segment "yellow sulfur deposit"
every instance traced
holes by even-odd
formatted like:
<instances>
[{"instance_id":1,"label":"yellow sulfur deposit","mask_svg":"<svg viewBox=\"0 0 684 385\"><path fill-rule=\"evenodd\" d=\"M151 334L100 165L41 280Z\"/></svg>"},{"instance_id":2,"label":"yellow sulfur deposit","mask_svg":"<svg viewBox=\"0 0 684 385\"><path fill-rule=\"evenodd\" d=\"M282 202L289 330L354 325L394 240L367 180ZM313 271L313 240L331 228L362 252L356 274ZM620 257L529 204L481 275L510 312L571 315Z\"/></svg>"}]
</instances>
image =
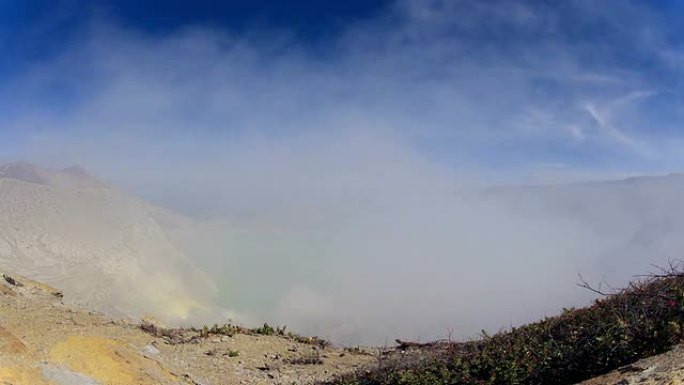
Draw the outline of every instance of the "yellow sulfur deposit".
<instances>
[{"instance_id":1,"label":"yellow sulfur deposit","mask_svg":"<svg viewBox=\"0 0 684 385\"><path fill-rule=\"evenodd\" d=\"M175 377L160 366L157 362L144 357L120 341L101 337L77 336L71 336L54 346L49 353L49 358L51 362L62 365L75 372L81 373L99 381L104 385L154 385L171 383Z\"/></svg>"},{"instance_id":2,"label":"yellow sulfur deposit","mask_svg":"<svg viewBox=\"0 0 684 385\"><path fill-rule=\"evenodd\" d=\"M0 368L0 384L25 385L54 385L53 383L44 379L41 374L39 369L35 368L28 369L12 368Z\"/></svg>"}]
</instances>

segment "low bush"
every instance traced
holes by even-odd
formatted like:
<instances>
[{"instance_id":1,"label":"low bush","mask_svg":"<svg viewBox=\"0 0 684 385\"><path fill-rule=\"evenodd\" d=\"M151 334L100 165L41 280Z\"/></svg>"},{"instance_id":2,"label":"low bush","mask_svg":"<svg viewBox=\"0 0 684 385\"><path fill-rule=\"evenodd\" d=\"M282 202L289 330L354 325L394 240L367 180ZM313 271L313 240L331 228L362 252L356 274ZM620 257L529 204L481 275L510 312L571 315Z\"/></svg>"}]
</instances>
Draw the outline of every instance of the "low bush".
<instances>
[{"instance_id":1,"label":"low bush","mask_svg":"<svg viewBox=\"0 0 684 385\"><path fill-rule=\"evenodd\" d=\"M679 268L672 268L660 275L653 275L637 280L624 289L608 294L589 307L577 309L565 309L562 314L491 336L485 334L478 340L462 343L439 344L439 350L433 346L422 355L426 358L409 362L400 360L382 362L378 367L343 376L321 384L336 385L422 385L459 384L494 385L528 384L532 385L573 384L633 362L639 359L666 351L682 340L684 319L684 274Z\"/></svg>"},{"instance_id":2,"label":"low bush","mask_svg":"<svg viewBox=\"0 0 684 385\"><path fill-rule=\"evenodd\" d=\"M164 333L168 334L172 332L181 335L185 334L188 331L196 333L202 338L206 338L212 336L227 336L232 337L237 334L252 335L258 335L275 336L292 340L299 343L317 346L323 348L329 345L328 341L316 336L306 337L286 330L286 326L278 327L271 327L268 323L264 323L261 327L251 328L235 325L231 323L227 323L222 325L215 324L210 327L206 325L199 329L195 328L183 329L167 329L157 328ZM146 328L143 324L143 329L146 330Z\"/></svg>"}]
</instances>

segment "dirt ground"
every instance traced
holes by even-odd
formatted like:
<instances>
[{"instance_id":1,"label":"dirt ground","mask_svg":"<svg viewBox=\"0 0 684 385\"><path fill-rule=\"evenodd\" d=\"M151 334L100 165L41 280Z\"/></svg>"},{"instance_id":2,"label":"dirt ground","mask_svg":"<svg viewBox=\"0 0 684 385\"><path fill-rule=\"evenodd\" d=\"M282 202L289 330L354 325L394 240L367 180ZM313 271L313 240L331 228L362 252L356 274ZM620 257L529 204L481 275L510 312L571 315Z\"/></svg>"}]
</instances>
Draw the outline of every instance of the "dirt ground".
<instances>
[{"instance_id":1,"label":"dirt ground","mask_svg":"<svg viewBox=\"0 0 684 385\"><path fill-rule=\"evenodd\" d=\"M372 350L348 350L341 348L302 343L284 337L238 334L231 337L212 335L202 338L194 338L191 342L175 343L167 338L156 336L142 330L140 325L120 320L113 320L94 312L71 308L63 304L61 293L56 289L22 277L14 276L14 285L0 277L0 385L162 385L310 384L317 380L324 380L336 374L355 370L375 362L377 358ZM670 352L642 360L608 374L583 382L577 385L640 385L684 384L684 346L680 345Z\"/></svg>"},{"instance_id":2,"label":"dirt ground","mask_svg":"<svg viewBox=\"0 0 684 385\"><path fill-rule=\"evenodd\" d=\"M344 349L299 343L287 338L275 336L260 336L237 334L233 336L212 336L196 339L190 343L170 343L168 339L154 336L142 330L139 325L123 321L109 319L97 313L71 308L62 303L61 293L57 290L25 278L13 276L18 284L12 285L0 277L0 385L139 385L172 384L212 385L235 384L307 384L372 363L375 359L371 353L348 351Z\"/></svg>"}]
</instances>

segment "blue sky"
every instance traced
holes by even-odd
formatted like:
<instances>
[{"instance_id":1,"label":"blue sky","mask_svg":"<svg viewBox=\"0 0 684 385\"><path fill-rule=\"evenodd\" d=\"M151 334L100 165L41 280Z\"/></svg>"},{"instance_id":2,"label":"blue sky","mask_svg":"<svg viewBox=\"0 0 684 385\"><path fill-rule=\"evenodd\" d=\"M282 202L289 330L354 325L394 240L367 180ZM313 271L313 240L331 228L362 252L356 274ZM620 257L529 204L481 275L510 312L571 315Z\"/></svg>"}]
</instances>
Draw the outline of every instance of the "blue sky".
<instances>
[{"instance_id":1,"label":"blue sky","mask_svg":"<svg viewBox=\"0 0 684 385\"><path fill-rule=\"evenodd\" d=\"M56 163L82 162L106 174L127 173L125 161L116 171L97 156L98 139L117 133L144 147L163 130L169 138L191 135L196 141L226 141L230 144L256 136L280 141L315 134L324 142L362 134L400 143L429 161L463 172L498 175L502 179L544 179L544 175L564 175L553 180L676 171L682 169L681 140L683 52L681 28L684 10L677 1L564 2L500 1L496 2L417 0L324 2L312 1L89 1L5 1L0 3L0 48L5 53L0 65L0 129L9 140L0 149L0 158L21 157ZM61 158L44 145L54 134L73 155ZM112 154L109 163L127 153ZM240 98L226 98L229 91Z\"/></svg>"},{"instance_id":2,"label":"blue sky","mask_svg":"<svg viewBox=\"0 0 684 385\"><path fill-rule=\"evenodd\" d=\"M470 189L495 184L553 183L683 171L684 71L684 7L678 1L503 1L456 0L324 1L158 1L0 1L0 162L22 159L54 167L80 165L115 186L199 220L204 227L189 238L198 243L192 256L216 277L230 306L291 325L320 326L331 320L347 325L395 325L408 337L442 333L456 324L460 333L505 325L556 311L560 303L571 305L587 295L573 292L577 270L604 274L593 264L631 235L618 200L613 195L596 197L598 207L615 207L615 218L605 218L617 234L613 239L550 211L531 217L473 201ZM250 307L265 303L272 313ZM604 266L629 267L601 260Z\"/></svg>"},{"instance_id":3,"label":"blue sky","mask_svg":"<svg viewBox=\"0 0 684 385\"><path fill-rule=\"evenodd\" d=\"M93 18L105 18L123 28L129 28L161 35L189 25L198 25L223 29L239 33L259 33L263 31L282 30L294 34L295 38L313 47L327 39L334 38L349 22L375 16L387 6L388 2L383 0L334 2L273 0L269 1L251 1L243 0L221 1L208 0L190 1L173 0L165 1L96 0L87 2L64 0L28 0L24 1L3 1L0 5L0 33L3 51L9 52L2 64L5 75L11 71L18 70L36 60L46 59L63 49L76 39Z\"/></svg>"}]
</instances>

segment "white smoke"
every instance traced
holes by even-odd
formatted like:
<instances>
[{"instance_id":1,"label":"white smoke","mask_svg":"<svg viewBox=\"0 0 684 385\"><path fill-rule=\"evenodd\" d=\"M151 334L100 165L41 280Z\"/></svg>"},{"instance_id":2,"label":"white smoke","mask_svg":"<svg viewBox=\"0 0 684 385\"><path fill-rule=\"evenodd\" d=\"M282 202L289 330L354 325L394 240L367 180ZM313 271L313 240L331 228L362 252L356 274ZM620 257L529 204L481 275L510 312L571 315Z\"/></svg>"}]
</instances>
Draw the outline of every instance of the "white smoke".
<instances>
[{"instance_id":1,"label":"white smoke","mask_svg":"<svg viewBox=\"0 0 684 385\"><path fill-rule=\"evenodd\" d=\"M548 194L561 197L555 204L530 203L522 209L520 195L492 194L480 198L483 185L595 179L662 169L680 159L673 139L646 135L639 125L650 119L639 104L659 94L659 86L635 70L611 68L617 54L598 45L580 46L563 33L558 17L567 12L608 27L608 40L632 44L637 51L650 49L641 32L654 25L645 11L627 4L610 8L580 3L555 9L510 3L487 5L481 2L399 1L379 18L353 25L320 56L276 33L259 41L198 25L161 36L125 29L98 17L59 55L35 66L0 91L3 101L11 96L15 106L2 128L21 149L0 157L22 157L52 164L79 164L127 190L196 219L200 224L178 236L199 265L218 281L224 305L257 320L286 324L305 333L319 333L341 342L383 343L399 338L467 337L483 328L492 330L530 320L588 300L590 295L575 286L578 271L595 280L609 274L619 283L678 249L676 243L661 244L661 238L624 264L618 252L644 223L640 215L626 228L623 209L639 211L639 207L613 207L600 219L604 233L595 229L596 218L567 215L571 208L553 188ZM618 192L598 192L590 197L592 207L609 207ZM610 116L610 130L587 111L587 106ZM638 28L621 29L615 20L639 20ZM616 160L620 166L595 167L582 162ZM644 96L625 107L624 96L639 90ZM541 31L553 31L548 39L531 39ZM510 36L508 48L497 43L502 36Z\"/></svg>"}]
</instances>

